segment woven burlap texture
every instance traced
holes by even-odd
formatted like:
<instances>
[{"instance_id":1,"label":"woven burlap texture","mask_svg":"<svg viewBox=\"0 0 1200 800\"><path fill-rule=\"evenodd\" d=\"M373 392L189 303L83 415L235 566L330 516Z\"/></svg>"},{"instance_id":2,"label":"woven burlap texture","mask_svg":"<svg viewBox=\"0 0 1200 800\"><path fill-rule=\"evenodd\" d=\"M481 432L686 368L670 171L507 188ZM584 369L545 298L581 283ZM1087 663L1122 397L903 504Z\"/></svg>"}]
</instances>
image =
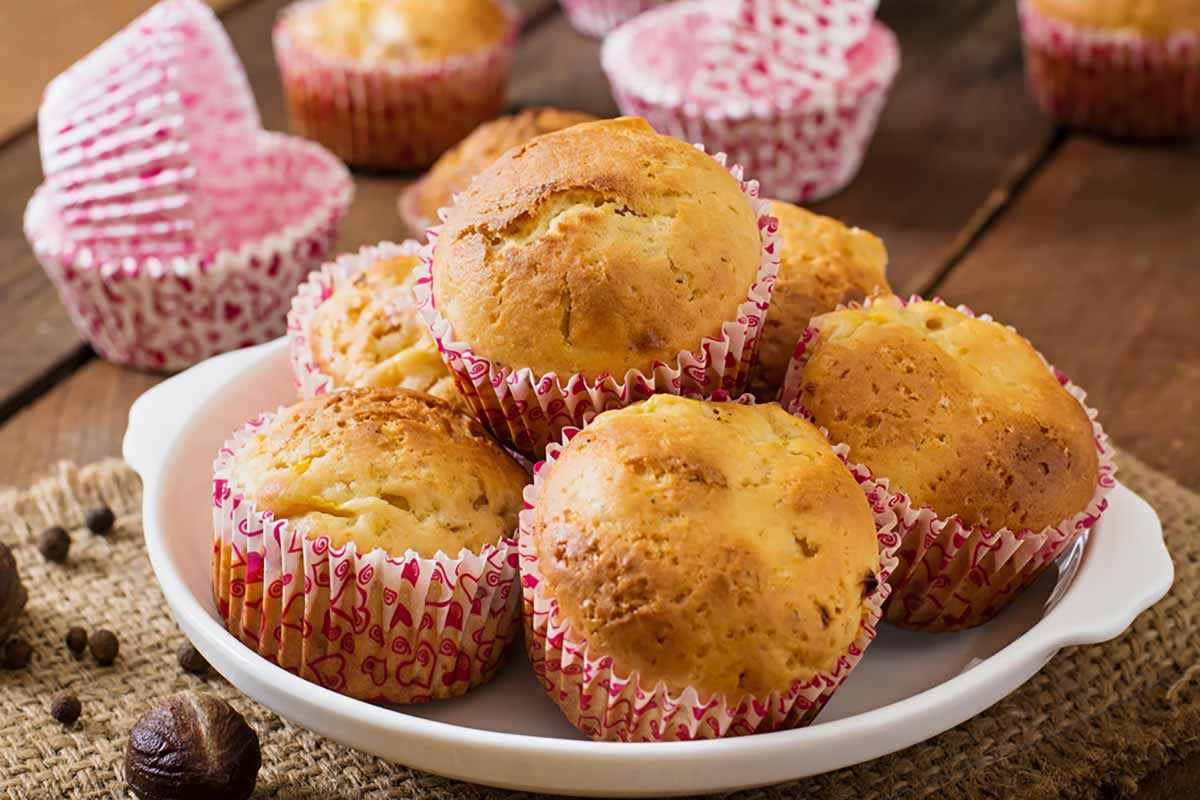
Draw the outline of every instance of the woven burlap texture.
<instances>
[{"instance_id":1,"label":"woven burlap texture","mask_svg":"<svg viewBox=\"0 0 1200 800\"><path fill-rule=\"evenodd\" d=\"M0 798L104 798L125 796L121 763L129 728L151 698L186 688L199 688L227 699L250 719L264 746L256 798L496 798L515 795L420 773L353 751L281 720L216 676L201 680L180 671L173 654L183 639L169 613L145 554L140 529L140 483L130 467L114 459L79 469L67 464L28 491L0 491L0 538L14 549L30 598L18 631L34 648L33 663L25 671L0 671ZM739 800L930 798L1074 798L1130 790L1148 771L1200 749L1200 693L1194 688L1200 645L1196 588L1200 583L1200 497L1131 458L1124 457L1121 479L1156 507L1178 571L1171 595L1140 617L1131 630L1113 643L1065 651L1017 692L978 717L930 741L867 764L799 782L733 795ZM66 629L75 624L118 631L122 650L116 665L103 669L89 659L73 660L62 643ZM69 566L48 565L36 552L33 540L52 523L72 528L73 543ZM63 688L77 693L84 705L81 721L65 729L48 716L50 697ZM118 526L109 538L94 536L81 529L83 510L103 500L117 512Z\"/></svg>"}]
</instances>

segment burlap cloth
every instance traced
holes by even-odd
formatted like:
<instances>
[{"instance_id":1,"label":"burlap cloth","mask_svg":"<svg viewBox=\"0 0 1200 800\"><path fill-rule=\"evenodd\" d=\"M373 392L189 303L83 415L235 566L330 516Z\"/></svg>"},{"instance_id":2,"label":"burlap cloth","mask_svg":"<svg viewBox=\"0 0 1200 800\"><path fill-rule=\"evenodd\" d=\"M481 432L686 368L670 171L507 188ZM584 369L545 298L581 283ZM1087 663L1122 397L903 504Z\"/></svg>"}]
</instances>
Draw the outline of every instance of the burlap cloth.
<instances>
[{"instance_id":1,"label":"burlap cloth","mask_svg":"<svg viewBox=\"0 0 1200 800\"><path fill-rule=\"evenodd\" d=\"M67 464L28 491L0 490L0 538L14 548L30 597L19 632L35 649L31 667L17 672L0 671L0 798L123 797L122 759L129 728L151 698L185 688L202 688L232 702L258 730L264 749L256 798L478 798L510 795L409 770L343 747L279 719L216 676L201 680L180 671L173 654L183 638L170 616L144 553L139 523L140 483L129 467L115 459L79 469ZM1171 595L1139 618L1129 633L1106 645L1065 650L1020 690L978 717L930 741L865 765L798 782L734 795L741 800L787 798L1033 798L1086 797L1130 791L1147 772L1200 749L1200 694L1197 690L1200 600L1200 497L1127 456L1120 477L1159 512L1178 572ZM103 499L118 514L118 530L108 540L76 530L68 569L44 562L32 543L38 532L52 523L78 529L84 509ZM71 658L62 643L67 627L112 628L121 638L121 655L113 668ZM84 714L76 725L65 730L47 714L51 695L64 688L79 694Z\"/></svg>"}]
</instances>

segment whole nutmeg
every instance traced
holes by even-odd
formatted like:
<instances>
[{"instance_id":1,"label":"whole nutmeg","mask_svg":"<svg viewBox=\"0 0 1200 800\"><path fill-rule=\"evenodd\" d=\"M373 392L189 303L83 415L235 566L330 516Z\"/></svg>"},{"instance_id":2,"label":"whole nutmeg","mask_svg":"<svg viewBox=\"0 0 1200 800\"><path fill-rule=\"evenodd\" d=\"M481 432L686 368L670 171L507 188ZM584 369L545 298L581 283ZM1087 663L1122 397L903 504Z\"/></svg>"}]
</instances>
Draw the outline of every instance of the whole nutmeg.
<instances>
[{"instance_id":1,"label":"whole nutmeg","mask_svg":"<svg viewBox=\"0 0 1200 800\"><path fill-rule=\"evenodd\" d=\"M20 578L15 559L7 545L0 541L0 643L4 642L12 633L26 604L27 594Z\"/></svg>"},{"instance_id":2,"label":"whole nutmeg","mask_svg":"<svg viewBox=\"0 0 1200 800\"><path fill-rule=\"evenodd\" d=\"M253 792L261 762L261 752L257 735L240 714L224 701L207 694L186 691L163 698L142 715L132 729L125 756L126 782L140 800L196 800L216 798L223 800L246 800Z\"/></svg>"}]
</instances>

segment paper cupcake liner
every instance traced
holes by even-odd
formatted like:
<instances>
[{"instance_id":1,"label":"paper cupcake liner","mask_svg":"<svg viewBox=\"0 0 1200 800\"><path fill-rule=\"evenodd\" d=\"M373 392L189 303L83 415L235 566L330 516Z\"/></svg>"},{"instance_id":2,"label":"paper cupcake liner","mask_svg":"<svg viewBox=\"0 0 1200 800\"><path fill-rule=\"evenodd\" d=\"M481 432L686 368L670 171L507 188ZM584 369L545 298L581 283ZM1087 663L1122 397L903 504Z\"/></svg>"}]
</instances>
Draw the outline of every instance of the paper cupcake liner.
<instances>
[{"instance_id":1,"label":"paper cupcake liner","mask_svg":"<svg viewBox=\"0 0 1200 800\"><path fill-rule=\"evenodd\" d=\"M903 628L930 631L955 631L983 624L1000 612L1047 567L1096 524L1108 506L1107 494L1116 485L1113 453L1095 410L1086 405L1086 393L1038 354L1060 383L1083 408L1091 423L1099 460L1097 483L1092 499L1080 513L1040 531L1001 529L996 532L979 525L969 527L956 515L939 516L932 508L916 504L903 492L891 488L888 476L874 476L866 465L851 463L851 471L860 481L874 477L873 507L890 509L897 517L896 531L900 536L899 565L890 578L893 592L885 611L887 621ZM799 399L803 370L819 332L810 326L796 346L779 400L789 412L812 419ZM990 315L978 315L963 305L956 310L985 321L993 321ZM868 309L876 300L869 297L861 306ZM852 462L854 455L847 446L847 456ZM922 299L914 295L906 303Z\"/></svg>"},{"instance_id":2,"label":"paper cupcake liner","mask_svg":"<svg viewBox=\"0 0 1200 800\"><path fill-rule=\"evenodd\" d=\"M719 337L704 337L694 351L682 351L672 363L655 362L647 371L631 370L621 378L605 373L590 380L580 372L562 377L553 372L537 375L529 368L512 368L475 353L470 344L456 338L450 324L437 309L432 273L433 253L440 234L440 226L428 230L414 291L418 308L462 394L483 424L502 442L531 457L540 457L546 445L558 440L564 427L581 427L601 411L623 407L661 392L696 397L740 395L748 382L779 264L775 240L778 223L769 213L770 202L759 198L758 181L744 181L741 166L727 167L738 182L757 217L762 243L762 259L754 282L748 289L746 300L738 307L736 318L722 323ZM724 153L713 157L726 167ZM444 218L448 208L438 212Z\"/></svg>"},{"instance_id":3,"label":"paper cupcake liner","mask_svg":"<svg viewBox=\"0 0 1200 800\"><path fill-rule=\"evenodd\" d=\"M344 254L311 273L297 291L287 317L287 332L293 377L300 396L306 398L324 394L336 388L335 378L321 370L313 355L309 340L309 327L318 307L344 285L352 281L365 269L378 262L399 257L418 257L421 245L410 239L398 245L388 241L362 248L356 253Z\"/></svg>"},{"instance_id":4,"label":"paper cupcake liner","mask_svg":"<svg viewBox=\"0 0 1200 800\"><path fill-rule=\"evenodd\" d=\"M247 185L253 178L241 165L241 154L253 149L260 123L252 92L230 41L212 11L201 0L164 0L50 83L39 110L39 145L50 199L68 224L67 234L75 243L103 249L112 243L117 250L128 226L148 222L169 222L190 239L189 250L213 241L222 244L221 232L210 226L218 219L209 212L220 203L221 195Z\"/></svg>"},{"instance_id":5,"label":"paper cupcake liner","mask_svg":"<svg viewBox=\"0 0 1200 800\"><path fill-rule=\"evenodd\" d=\"M464 549L454 557L440 552L425 559L412 550L392 556L379 549L360 554L353 542L336 548L327 537L310 538L247 500L231 474L238 449L275 418L275 413L252 419L223 446L214 463L212 580L215 603L227 628L247 646L292 673L334 691L371 702L414 703L460 695L491 678L519 629L516 540L506 538L475 553Z\"/></svg>"},{"instance_id":6,"label":"paper cupcake liner","mask_svg":"<svg viewBox=\"0 0 1200 800\"><path fill-rule=\"evenodd\" d=\"M224 250L208 257L171 255L167 248L172 242L151 237L133 243L154 254L139 258L106 259L68 239L43 186L35 193L25 212L25 233L43 267L54 284L77 329L105 359L151 370L177 370L224 351L262 342L283 334L289 299L308 272L321 264L334 246L338 226L348 208L353 188L344 166L321 148L293 137L264 132L254 155L273 179L229 206L229 213L240 212L245 219L247 243L236 250Z\"/></svg>"},{"instance_id":7,"label":"paper cupcake liner","mask_svg":"<svg viewBox=\"0 0 1200 800\"><path fill-rule=\"evenodd\" d=\"M293 128L299 134L319 142L352 166L392 170L407 170L425 167L482 123L500 114L504 106L507 73L516 38L516 14L506 7L511 26L505 38L483 50L432 64L367 64L348 59L337 59L311 48L292 32L289 19L320 0L303 0L285 9L274 27L273 40Z\"/></svg>"},{"instance_id":8,"label":"paper cupcake liner","mask_svg":"<svg viewBox=\"0 0 1200 800\"><path fill-rule=\"evenodd\" d=\"M695 73L705 55L705 46L682 48L679 40L703 43L717 20L712 2L689 0L649 12L621 26L606 39L602 51L602 63L622 113L644 117L657 130L685 140L703 143L712 152L724 152L758 178L766 195L794 202L810 202L828 197L847 185L858 171L900 64L899 47L892 32L875 22L866 39L851 52L848 78L784 99L767 90L752 98L739 89L718 102L696 100L665 82L668 77Z\"/></svg>"},{"instance_id":9,"label":"paper cupcake liner","mask_svg":"<svg viewBox=\"0 0 1200 800\"><path fill-rule=\"evenodd\" d=\"M562 6L574 28L583 34L597 38L602 38L609 32L624 22L667 1L665 0L560 0Z\"/></svg>"},{"instance_id":10,"label":"paper cupcake liner","mask_svg":"<svg viewBox=\"0 0 1200 800\"><path fill-rule=\"evenodd\" d=\"M881 560L879 588L865 600L865 610L857 636L832 668L767 695L728 699L719 694L704 698L693 686L673 694L663 681L651 686L643 684L637 671L625 670L609 656L591 653L587 640L562 617L557 601L546 595L537 556L532 547L530 527L546 470L579 429L564 429L562 443L548 446L545 460L534 467L534 482L525 489L525 505L520 515L519 542L526 647L538 680L574 726L593 739L624 741L676 741L740 735L799 727L811 723L858 663L874 637L883 606L891 590L887 578L896 565L895 551L900 542L893 529L897 521L891 509L876 496L880 490L868 476L855 475L869 496L875 517ZM846 448L834 448L843 461Z\"/></svg>"},{"instance_id":11,"label":"paper cupcake liner","mask_svg":"<svg viewBox=\"0 0 1200 800\"><path fill-rule=\"evenodd\" d=\"M1051 18L1039 11L1033 3L1022 0L1019 7L1028 83L1034 98L1045 114L1063 124L1115 138L1154 141L1200 136L1200 30L1182 30L1165 37L1152 37L1129 30L1093 28Z\"/></svg>"}]
</instances>

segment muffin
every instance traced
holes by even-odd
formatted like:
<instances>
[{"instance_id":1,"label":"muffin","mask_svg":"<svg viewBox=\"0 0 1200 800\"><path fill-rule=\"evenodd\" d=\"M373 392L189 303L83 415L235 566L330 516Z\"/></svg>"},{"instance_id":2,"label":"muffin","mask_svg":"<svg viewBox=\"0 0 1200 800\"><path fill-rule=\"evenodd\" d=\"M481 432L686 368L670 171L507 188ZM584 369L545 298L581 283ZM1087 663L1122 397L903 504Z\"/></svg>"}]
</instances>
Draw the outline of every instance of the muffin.
<instances>
[{"instance_id":1,"label":"muffin","mask_svg":"<svg viewBox=\"0 0 1200 800\"><path fill-rule=\"evenodd\" d=\"M865 494L819 430L777 406L711 402L661 395L625 408L603 413L562 447L552 446L521 519L520 538L527 645L538 677L571 722L594 739L632 741L708 738L793 727L811 722L871 642L887 588L882 582L893 563Z\"/></svg>"},{"instance_id":2,"label":"muffin","mask_svg":"<svg viewBox=\"0 0 1200 800\"><path fill-rule=\"evenodd\" d=\"M773 220L756 196L756 184L740 182L740 172L676 139L657 134L642 120L624 118L582 124L539 137L504 154L461 194L440 229L432 229L417 294L426 321L476 413L502 439L535 456L567 425L579 426L597 412L665 391L680 394L738 393L744 388L777 264L773 249Z\"/></svg>"},{"instance_id":3,"label":"muffin","mask_svg":"<svg viewBox=\"0 0 1200 800\"><path fill-rule=\"evenodd\" d=\"M664 3L667 0L560 0L562 6L574 28L584 34L598 38L602 38L613 29L625 21L641 13Z\"/></svg>"},{"instance_id":4,"label":"muffin","mask_svg":"<svg viewBox=\"0 0 1200 800\"><path fill-rule=\"evenodd\" d=\"M312 274L293 300L287 326L293 376L303 398L346 387L398 387L428 393L469 412L469 407L455 388L454 381L418 314L412 292L419 248L415 242L407 241L399 245L385 242L341 257Z\"/></svg>"},{"instance_id":5,"label":"muffin","mask_svg":"<svg viewBox=\"0 0 1200 800\"><path fill-rule=\"evenodd\" d=\"M1021 0L1020 8L1027 76L1034 98L1045 113L1058 122L1106 136L1143 141L1177 140L1200 135L1200 4L1190 0Z\"/></svg>"},{"instance_id":6,"label":"muffin","mask_svg":"<svg viewBox=\"0 0 1200 800\"><path fill-rule=\"evenodd\" d=\"M458 695L492 677L518 627L515 542L512 538L528 474L471 419L438 399L401 389L362 388L314 397L249 422L221 451L214 466L214 596L228 629L265 657L308 680L353 697L377 702L408 703Z\"/></svg>"},{"instance_id":7,"label":"muffin","mask_svg":"<svg viewBox=\"0 0 1200 800\"><path fill-rule=\"evenodd\" d=\"M812 317L835 309L838 305L859 301L872 294L892 292L885 275L888 256L883 242L873 234L781 201L771 203L771 213L779 220L780 267L774 290L771 309L766 320L756 366L751 379L750 390L758 399L769 400L777 397L791 356Z\"/></svg>"},{"instance_id":8,"label":"muffin","mask_svg":"<svg viewBox=\"0 0 1200 800\"><path fill-rule=\"evenodd\" d=\"M889 502L903 520L900 566L891 577L894 591L886 617L900 626L932 630L953 630L987 622L1095 521L1106 506L1105 494L1113 481L1105 436L1083 402L1084 395L1051 369L1027 340L1008 327L934 302L887 297L869 301L860 309L846 309L819 316L811 322L815 335L798 351L784 387L784 399L827 430L832 441L849 445L849 461L862 464L895 495Z\"/></svg>"},{"instance_id":9,"label":"muffin","mask_svg":"<svg viewBox=\"0 0 1200 800\"><path fill-rule=\"evenodd\" d=\"M900 47L889 28L868 18L852 28L813 26L805 47L781 43L759 29L772 25L746 25L729 14L734 8L751 15L750 5L765 9L776 4L747 4L706 0L680 0L641 14L606 36L600 57L621 113L644 117L657 129L704 145L712 152L724 152L760 181L765 194L792 202L811 202L830 196L846 186L858 172L900 65ZM827 66L840 66L839 75L812 72L805 63L814 46L826 54ZM822 15L843 15L853 4L824 2Z\"/></svg>"},{"instance_id":10,"label":"muffin","mask_svg":"<svg viewBox=\"0 0 1200 800\"><path fill-rule=\"evenodd\" d=\"M562 129L578 123L595 120L594 116L582 112L545 108L529 108L515 115L502 117L479 126L464 140L441 156L426 175L403 192L400 201L400 212L413 235L421 234L429 226L437 223L439 209L449 206L455 194L464 190L474 177L508 149L522 144L537 136Z\"/></svg>"},{"instance_id":11,"label":"muffin","mask_svg":"<svg viewBox=\"0 0 1200 800\"><path fill-rule=\"evenodd\" d=\"M291 121L296 131L325 145L353 167L398 170L424 168L484 121L496 116L503 108L507 70L516 33L516 16L503 0L302 0L284 10L272 34Z\"/></svg>"}]
</instances>

